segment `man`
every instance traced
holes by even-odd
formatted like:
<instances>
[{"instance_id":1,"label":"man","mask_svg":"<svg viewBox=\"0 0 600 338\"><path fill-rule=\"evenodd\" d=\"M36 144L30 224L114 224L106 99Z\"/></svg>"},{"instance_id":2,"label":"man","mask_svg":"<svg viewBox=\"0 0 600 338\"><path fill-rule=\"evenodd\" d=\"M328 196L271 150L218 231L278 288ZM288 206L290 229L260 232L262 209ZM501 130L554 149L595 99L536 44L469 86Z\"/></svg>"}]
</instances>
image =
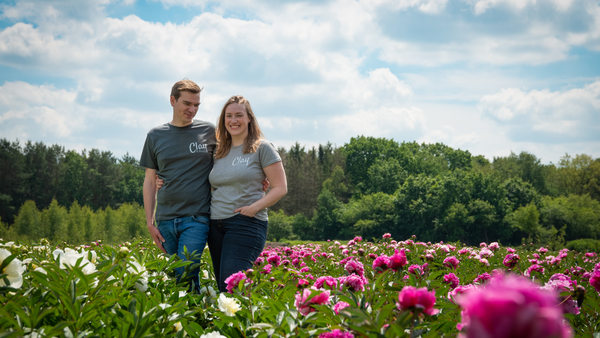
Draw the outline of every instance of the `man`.
<instances>
[{"instance_id":1,"label":"man","mask_svg":"<svg viewBox=\"0 0 600 338\"><path fill-rule=\"evenodd\" d=\"M206 244L209 226L210 200L211 195L208 177L213 165L213 152L216 146L215 127L212 123L194 119L200 104L200 93L202 89L191 80L181 80L172 87L170 101L173 111L172 121L159 126L149 131L140 160L140 165L146 168L143 189L144 205L148 229L156 245L165 253L178 255L185 260L184 246L190 254L195 251L200 256ZM191 271L193 285L198 289L198 268ZM156 174L165 182L162 188L156 193ZM180 277L184 268L177 268L177 273Z\"/></svg>"}]
</instances>

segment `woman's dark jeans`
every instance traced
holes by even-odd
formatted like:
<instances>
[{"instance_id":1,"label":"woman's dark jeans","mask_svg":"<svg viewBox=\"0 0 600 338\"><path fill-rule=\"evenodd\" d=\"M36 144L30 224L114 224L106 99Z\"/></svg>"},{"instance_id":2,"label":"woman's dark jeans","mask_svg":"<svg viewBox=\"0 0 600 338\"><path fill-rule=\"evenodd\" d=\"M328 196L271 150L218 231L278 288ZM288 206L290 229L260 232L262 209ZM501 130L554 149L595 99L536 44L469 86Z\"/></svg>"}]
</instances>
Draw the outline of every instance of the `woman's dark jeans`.
<instances>
[{"instance_id":1,"label":"woman's dark jeans","mask_svg":"<svg viewBox=\"0 0 600 338\"><path fill-rule=\"evenodd\" d=\"M213 264L214 271L219 290L226 293L226 288L225 279L237 272L250 269L263 250L266 241L268 222L239 214L230 218L219 220L211 220L208 238L209 249Z\"/></svg>"}]
</instances>

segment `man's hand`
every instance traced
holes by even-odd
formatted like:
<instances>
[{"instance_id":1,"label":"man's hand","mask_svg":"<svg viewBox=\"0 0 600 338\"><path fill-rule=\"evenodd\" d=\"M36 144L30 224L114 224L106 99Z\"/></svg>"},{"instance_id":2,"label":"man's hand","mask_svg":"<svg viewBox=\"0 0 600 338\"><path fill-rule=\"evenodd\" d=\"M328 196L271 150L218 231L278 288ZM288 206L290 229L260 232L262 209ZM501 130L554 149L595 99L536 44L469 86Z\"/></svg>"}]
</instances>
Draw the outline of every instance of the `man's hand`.
<instances>
[{"instance_id":1,"label":"man's hand","mask_svg":"<svg viewBox=\"0 0 600 338\"><path fill-rule=\"evenodd\" d=\"M269 178L264 178L266 179L262 182L263 186L263 192L265 192L269 189L270 185L270 183L268 179Z\"/></svg>"},{"instance_id":2,"label":"man's hand","mask_svg":"<svg viewBox=\"0 0 600 338\"><path fill-rule=\"evenodd\" d=\"M157 246L163 253L167 253L163 246L163 244L165 241L160 232L158 228L151 224L148 224L148 229L150 233L153 240Z\"/></svg>"},{"instance_id":3,"label":"man's hand","mask_svg":"<svg viewBox=\"0 0 600 338\"><path fill-rule=\"evenodd\" d=\"M158 191L164 184L164 180L162 180L157 174L156 177L156 191ZM263 185L264 187L264 183L263 181Z\"/></svg>"}]
</instances>

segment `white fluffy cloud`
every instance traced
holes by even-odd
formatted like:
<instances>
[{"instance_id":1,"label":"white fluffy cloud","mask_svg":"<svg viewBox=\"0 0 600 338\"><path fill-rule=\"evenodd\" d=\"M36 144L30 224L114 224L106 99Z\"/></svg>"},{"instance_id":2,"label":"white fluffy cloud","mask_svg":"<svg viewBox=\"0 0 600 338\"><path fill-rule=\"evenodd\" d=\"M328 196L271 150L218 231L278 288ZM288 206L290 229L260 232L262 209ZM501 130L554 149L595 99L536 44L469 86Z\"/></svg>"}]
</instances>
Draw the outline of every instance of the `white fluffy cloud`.
<instances>
[{"instance_id":1,"label":"white fluffy cloud","mask_svg":"<svg viewBox=\"0 0 600 338\"><path fill-rule=\"evenodd\" d=\"M562 141L578 142L587 140L600 141L600 80L581 88L571 89L562 91L534 90L526 92L516 88L509 88L492 95L488 95L482 98L479 107L484 115L498 122L502 125L518 131L513 133L513 138L521 140L533 140L542 136Z\"/></svg>"}]
</instances>

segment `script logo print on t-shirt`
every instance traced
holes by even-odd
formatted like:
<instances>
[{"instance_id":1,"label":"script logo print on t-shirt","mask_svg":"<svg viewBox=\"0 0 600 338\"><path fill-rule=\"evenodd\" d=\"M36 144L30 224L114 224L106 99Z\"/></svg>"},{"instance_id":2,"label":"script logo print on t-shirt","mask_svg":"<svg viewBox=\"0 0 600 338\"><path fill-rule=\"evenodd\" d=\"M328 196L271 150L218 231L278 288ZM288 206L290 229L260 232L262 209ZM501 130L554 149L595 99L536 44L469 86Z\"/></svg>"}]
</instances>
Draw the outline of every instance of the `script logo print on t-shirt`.
<instances>
[{"instance_id":1,"label":"script logo print on t-shirt","mask_svg":"<svg viewBox=\"0 0 600 338\"><path fill-rule=\"evenodd\" d=\"M232 162L232 166L236 166L239 164L245 164L247 167L249 162L249 157L238 156L237 158L236 156Z\"/></svg>"}]
</instances>

